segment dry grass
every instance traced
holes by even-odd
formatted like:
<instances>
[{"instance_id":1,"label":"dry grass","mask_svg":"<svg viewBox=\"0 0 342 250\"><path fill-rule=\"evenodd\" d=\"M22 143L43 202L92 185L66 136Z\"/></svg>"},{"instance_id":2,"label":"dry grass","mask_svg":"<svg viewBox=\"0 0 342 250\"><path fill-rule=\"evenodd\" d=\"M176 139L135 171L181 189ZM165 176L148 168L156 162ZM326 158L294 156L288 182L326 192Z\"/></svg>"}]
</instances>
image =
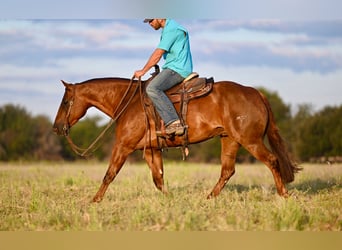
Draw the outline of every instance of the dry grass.
<instances>
[{"instance_id":1,"label":"dry grass","mask_svg":"<svg viewBox=\"0 0 342 250\"><path fill-rule=\"evenodd\" d=\"M165 164L165 182L171 194L163 196L154 186L148 167L144 164L126 164L116 179L109 188L103 201L99 204L93 204L89 202L99 186L107 167L107 163L80 162L75 164L63 163L20 163L0 164L0 230L136 230L140 231L150 230L154 231L165 230L169 231L212 230L297 230L318 231L325 230L342 231L342 165L304 165L304 170L296 176L296 181L288 186L292 196L287 199L280 198L276 193L272 176L268 169L262 165L237 165L235 174L218 198L206 201L206 196L211 190L218 179L221 167L216 165L169 162Z\"/></svg>"}]
</instances>

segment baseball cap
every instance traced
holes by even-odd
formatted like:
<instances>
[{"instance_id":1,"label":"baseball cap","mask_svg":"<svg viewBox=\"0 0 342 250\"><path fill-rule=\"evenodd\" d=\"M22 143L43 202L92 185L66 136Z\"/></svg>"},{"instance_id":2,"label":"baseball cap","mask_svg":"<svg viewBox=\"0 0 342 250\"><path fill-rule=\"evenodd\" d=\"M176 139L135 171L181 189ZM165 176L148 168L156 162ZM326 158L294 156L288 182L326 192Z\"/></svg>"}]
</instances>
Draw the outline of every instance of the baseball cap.
<instances>
[{"instance_id":1,"label":"baseball cap","mask_svg":"<svg viewBox=\"0 0 342 250\"><path fill-rule=\"evenodd\" d=\"M148 23L154 20L154 19L145 18L143 22L146 23Z\"/></svg>"}]
</instances>

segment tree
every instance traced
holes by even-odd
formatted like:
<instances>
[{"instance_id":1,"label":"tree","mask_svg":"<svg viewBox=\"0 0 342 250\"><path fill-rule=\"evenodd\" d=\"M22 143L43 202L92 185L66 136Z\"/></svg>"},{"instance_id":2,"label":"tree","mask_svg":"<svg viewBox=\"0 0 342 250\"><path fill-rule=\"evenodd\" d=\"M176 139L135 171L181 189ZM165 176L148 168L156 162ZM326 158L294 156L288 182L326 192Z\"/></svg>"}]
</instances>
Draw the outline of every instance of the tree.
<instances>
[{"instance_id":1,"label":"tree","mask_svg":"<svg viewBox=\"0 0 342 250\"><path fill-rule=\"evenodd\" d=\"M216 162L216 163L220 162L221 146L221 142L219 137L216 137L201 143L192 145L189 146L190 151L189 158L190 161L203 162Z\"/></svg>"},{"instance_id":2,"label":"tree","mask_svg":"<svg viewBox=\"0 0 342 250\"><path fill-rule=\"evenodd\" d=\"M29 113L27 113L25 109L21 107L9 104L0 108L0 160L11 160L26 159L31 157L32 147L34 143L35 137L33 132L34 130L34 124Z\"/></svg>"},{"instance_id":3,"label":"tree","mask_svg":"<svg viewBox=\"0 0 342 250\"><path fill-rule=\"evenodd\" d=\"M291 130L292 131L291 138L291 143L294 155L299 159L301 158L300 148L302 144L302 137L301 139L302 134L305 130L305 127L308 121L312 118L313 114L313 108L311 104L302 104L298 106L298 110L294 117L293 116Z\"/></svg>"},{"instance_id":4,"label":"tree","mask_svg":"<svg viewBox=\"0 0 342 250\"><path fill-rule=\"evenodd\" d=\"M298 151L300 158L304 160L308 160L312 157L331 156L342 156L342 118L342 105L339 107L326 107L321 111L314 115L308 118L303 125L300 130L299 136Z\"/></svg>"},{"instance_id":5,"label":"tree","mask_svg":"<svg viewBox=\"0 0 342 250\"><path fill-rule=\"evenodd\" d=\"M34 136L35 138L34 143L32 146L33 153L32 157L37 160L41 159L50 160L58 160L62 159L61 154L62 147L60 142L56 135L52 132L52 124L46 116L38 116L33 119L34 125Z\"/></svg>"}]
</instances>

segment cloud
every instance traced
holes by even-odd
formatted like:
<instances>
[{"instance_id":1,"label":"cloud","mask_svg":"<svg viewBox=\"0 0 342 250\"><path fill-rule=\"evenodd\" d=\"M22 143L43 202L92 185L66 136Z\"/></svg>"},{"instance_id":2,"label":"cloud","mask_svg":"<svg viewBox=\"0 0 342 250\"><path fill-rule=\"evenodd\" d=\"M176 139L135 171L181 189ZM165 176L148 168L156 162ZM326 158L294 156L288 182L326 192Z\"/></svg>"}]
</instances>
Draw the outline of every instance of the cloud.
<instances>
[{"instance_id":1,"label":"cloud","mask_svg":"<svg viewBox=\"0 0 342 250\"><path fill-rule=\"evenodd\" d=\"M150 48L152 50L151 39L144 34L144 30L137 32L136 28L121 21L109 20L102 21L97 20L91 21L76 20L66 21L62 20L46 21L25 20L15 21L11 20L9 21L0 21L0 43L4 46L0 47L0 52L5 55L18 55L32 52L47 53L53 53L57 52L62 55L67 54L88 53L92 52L105 53L125 50L126 51Z\"/></svg>"},{"instance_id":2,"label":"cloud","mask_svg":"<svg viewBox=\"0 0 342 250\"><path fill-rule=\"evenodd\" d=\"M276 20L252 20L248 21L212 20L203 20L187 21L181 22L189 29L191 37L191 45L196 58L200 60L218 60L228 64L249 65L265 65L290 68L295 71L317 71L322 73L340 69L342 60L342 28L342 21L288 22ZM137 21L113 20L14 20L0 21L0 53L7 64L38 65L54 64L54 61L73 58L93 58L104 57L116 59L127 58L146 60L157 44L159 39L159 32L155 32L147 25Z\"/></svg>"},{"instance_id":3,"label":"cloud","mask_svg":"<svg viewBox=\"0 0 342 250\"><path fill-rule=\"evenodd\" d=\"M40 100L54 100L49 110L55 110L63 91L59 81L62 79L74 83L97 77L116 76L130 78L135 70L142 67L158 43L160 34L140 20L0 20L0 104L13 101L30 106L33 110L46 112L47 107L39 107ZM236 20L214 19L212 20L178 20L189 30L195 70L202 75L213 76L217 79L227 79L269 86L279 90L280 94L292 103L309 100L301 97L307 95L314 96L323 93L324 87L328 80L333 88L330 99L325 95L311 101L330 104L334 100L341 100L336 95L340 83L342 67L342 21L285 21L274 19ZM294 95L288 91L286 86L294 87L294 82L300 87L295 91L303 95ZM310 89L318 93L307 92L308 94L301 92L304 87L307 91L310 81L316 85ZM286 79L283 85L278 84ZM273 85L267 85L268 80Z\"/></svg>"},{"instance_id":4,"label":"cloud","mask_svg":"<svg viewBox=\"0 0 342 250\"><path fill-rule=\"evenodd\" d=\"M244 65L248 66L259 65L267 65L273 67L287 68L296 71L310 71L323 73L334 71L342 67L342 33L340 27L342 27L342 21L302 22L286 22L275 20L230 21L222 20L215 20L211 21L190 23L190 30L194 29L191 37L192 47L197 58L206 58L206 60L219 60L223 63L231 65Z\"/></svg>"}]
</instances>

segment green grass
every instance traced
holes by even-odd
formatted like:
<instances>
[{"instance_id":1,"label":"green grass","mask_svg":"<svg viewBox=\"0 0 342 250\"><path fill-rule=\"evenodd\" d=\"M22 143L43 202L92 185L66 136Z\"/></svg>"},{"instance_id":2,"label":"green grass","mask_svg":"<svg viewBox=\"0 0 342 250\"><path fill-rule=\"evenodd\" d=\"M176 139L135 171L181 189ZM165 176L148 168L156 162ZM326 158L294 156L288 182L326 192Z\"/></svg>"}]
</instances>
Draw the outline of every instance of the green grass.
<instances>
[{"instance_id":1,"label":"green grass","mask_svg":"<svg viewBox=\"0 0 342 250\"><path fill-rule=\"evenodd\" d=\"M0 230L123 230L154 231L164 230L172 231L213 230L295 230L318 231L325 230L342 231L342 165L304 165L304 170L296 176L296 180L288 186L291 197L285 200L276 194L271 173L264 165L237 165L236 172L220 195L214 199L207 201L206 197L219 178L220 166L216 165L183 163L165 163L165 182L170 193L166 196L160 193L154 186L150 172L146 164L126 164L115 180L110 186L102 202L98 204L89 203L100 185L107 167L106 163L83 162L74 164L64 163L20 163L0 164Z\"/></svg>"}]
</instances>

